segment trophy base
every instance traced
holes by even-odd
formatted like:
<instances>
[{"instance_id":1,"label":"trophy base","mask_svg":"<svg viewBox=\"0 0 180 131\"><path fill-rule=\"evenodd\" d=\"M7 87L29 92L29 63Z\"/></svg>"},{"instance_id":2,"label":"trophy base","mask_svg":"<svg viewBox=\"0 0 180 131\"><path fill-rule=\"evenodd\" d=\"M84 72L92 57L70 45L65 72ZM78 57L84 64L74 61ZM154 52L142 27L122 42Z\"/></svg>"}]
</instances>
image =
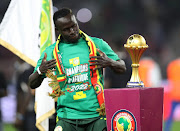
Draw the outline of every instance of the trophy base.
<instances>
[{"instance_id":1,"label":"trophy base","mask_svg":"<svg viewBox=\"0 0 180 131\"><path fill-rule=\"evenodd\" d=\"M129 81L126 86L126 87L131 88L144 87L144 83L142 81L140 82L131 82Z\"/></svg>"}]
</instances>

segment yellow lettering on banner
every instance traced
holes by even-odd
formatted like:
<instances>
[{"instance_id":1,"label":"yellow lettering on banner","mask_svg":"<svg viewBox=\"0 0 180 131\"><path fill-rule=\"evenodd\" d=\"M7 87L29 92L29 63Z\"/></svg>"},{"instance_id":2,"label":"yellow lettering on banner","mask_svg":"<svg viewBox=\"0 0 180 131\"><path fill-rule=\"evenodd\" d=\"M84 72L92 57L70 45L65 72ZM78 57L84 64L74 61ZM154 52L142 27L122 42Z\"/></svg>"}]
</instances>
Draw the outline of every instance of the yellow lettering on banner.
<instances>
[{"instance_id":1,"label":"yellow lettering on banner","mask_svg":"<svg viewBox=\"0 0 180 131\"><path fill-rule=\"evenodd\" d=\"M70 64L73 64L73 66L76 66L80 64L80 62L79 57L74 57L76 58L69 59Z\"/></svg>"},{"instance_id":2,"label":"yellow lettering on banner","mask_svg":"<svg viewBox=\"0 0 180 131\"><path fill-rule=\"evenodd\" d=\"M81 92L76 92L76 95L73 95L73 99L76 100L84 98L86 98L86 94L83 94L83 91L79 91Z\"/></svg>"}]
</instances>

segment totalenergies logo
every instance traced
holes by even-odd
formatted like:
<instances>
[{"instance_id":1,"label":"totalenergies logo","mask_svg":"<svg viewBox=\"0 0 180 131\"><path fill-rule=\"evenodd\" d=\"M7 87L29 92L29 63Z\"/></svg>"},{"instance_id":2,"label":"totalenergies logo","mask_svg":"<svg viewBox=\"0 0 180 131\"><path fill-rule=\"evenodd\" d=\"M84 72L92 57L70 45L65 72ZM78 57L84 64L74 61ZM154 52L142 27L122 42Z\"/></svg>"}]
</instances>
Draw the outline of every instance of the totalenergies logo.
<instances>
[{"instance_id":1,"label":"totalenergies logo","mask_svg":"<svg viewBox=\"0 0 180 131\"><path fill-rule=\"evenodd\" d=\"M137 131L137 126L136 122L137 123L135 118L134 116L130 111L123 109L124 110L119 110L116 112L114 114L111 120L111 123L112 131Z\"/></svg>"}]
</instances>

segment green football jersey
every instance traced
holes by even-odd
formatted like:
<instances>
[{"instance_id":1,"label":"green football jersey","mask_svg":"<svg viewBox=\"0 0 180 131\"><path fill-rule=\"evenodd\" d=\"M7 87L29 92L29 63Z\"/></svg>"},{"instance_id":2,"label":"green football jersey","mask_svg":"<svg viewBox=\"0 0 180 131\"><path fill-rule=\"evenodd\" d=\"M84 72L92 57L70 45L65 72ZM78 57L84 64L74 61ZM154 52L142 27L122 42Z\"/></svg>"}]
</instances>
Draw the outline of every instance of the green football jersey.
<instances>
[{"instance_id":1,"label":"green football jersey","mask_svg":"<svg viewBox=\"0 0 180 131\"><path fill-rule=\"evenodd\" d=\"M61 90L65 91L65 95L63 95L58 98L57 105L57 116L62 117L60 118L75 119L80 119L98 117L99 113L95 110L100 107L99 106L96 93L93 86L92 87L90 73L91 73L89 63L89 52L88 48L89 48L86 42L83 38L80 38L77 43L66 43L62 40L59 45L60 54L65 73L67 77L67 82L66 84ZM117 55L106 42L101 39L93 37L89 37L92 39L96 46L96 48L98 48L102 51L110 58L114 60L119 60L119 57ZM38 66L39 67L44 56L45 51L47 54L47 60L49 60L53 58L53 49L54 51L55 43L47 48L46 49L39 59L36 67L35 72ZM100 77L101 80L99 80L102 84L103 86L103 77L101 72Z\"/></svg>"}]
</instances>

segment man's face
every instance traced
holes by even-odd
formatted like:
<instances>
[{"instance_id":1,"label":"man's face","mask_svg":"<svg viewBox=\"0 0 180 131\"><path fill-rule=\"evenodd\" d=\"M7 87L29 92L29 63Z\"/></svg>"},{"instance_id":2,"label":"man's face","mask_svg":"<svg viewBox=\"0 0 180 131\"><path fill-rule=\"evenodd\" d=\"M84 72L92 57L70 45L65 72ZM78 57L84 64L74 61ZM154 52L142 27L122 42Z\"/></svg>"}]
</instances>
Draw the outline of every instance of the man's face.
<instances>
[{"instance_id":1,"label":"man's face","mask_svg":"<svg viewBox=\"0 0 180 131\"><path fill-rule=\"evenodd\" d=\"M73 15L70 14L66 16L61 18L57 19L55 23L56 27L56 28L62 36L64 40L68 42L73 43L77 42L79 38L79 28L78 24L74 15Z\"/></svg>"}]
</instances>

